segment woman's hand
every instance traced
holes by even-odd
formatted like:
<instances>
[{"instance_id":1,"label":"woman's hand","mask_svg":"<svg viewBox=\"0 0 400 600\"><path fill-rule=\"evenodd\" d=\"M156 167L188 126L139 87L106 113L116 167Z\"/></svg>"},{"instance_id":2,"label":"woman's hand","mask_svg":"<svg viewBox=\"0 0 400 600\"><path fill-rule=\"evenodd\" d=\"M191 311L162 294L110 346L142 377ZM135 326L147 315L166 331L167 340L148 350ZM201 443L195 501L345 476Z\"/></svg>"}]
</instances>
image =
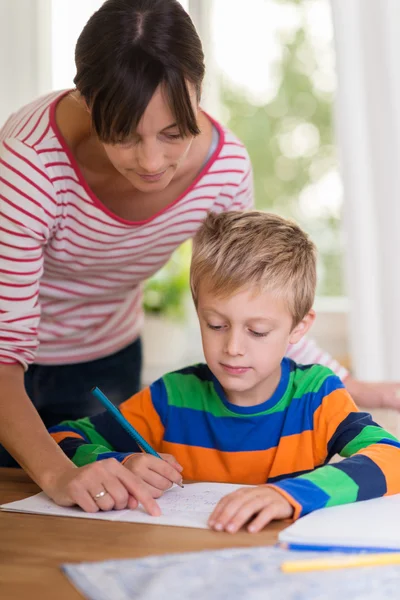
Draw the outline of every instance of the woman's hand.
<instances>
[{"instance_id":1,"label":"woman's hand","mask_svg":"<svg viewBox=\"0 0 400 600\"><path fill-rule=\"evenodd\" d=\"M368 409L381 408L388 408L400 411L400 382L366 382L357 380L349 376L343 382L353 399L359 407L363 407Z\"/></svg>"},{"instance_id":2,"label":"woman's hand","mask_svg":"<svg viewBox=\"0 0 400 600\"><path fill-rule=\"evenodd\" d=\"M49 489L45 489L46 493L58 504L62 506L79 505L85 512L91 512L126 509L124 508L135 509L140 502L150 515L157 516L161 514L161 510L152 496L149 486L136 475L132 473L114 458L109 458L79 468L72 466L63 473L52 485Z\"/></svg>"},{"instance_id":3,"label":"woman's hand","mask_svg":"<svg viewBox=\"0 0 400 600\"><path fill-rule=\"evenodd\" d=\"M294 509L284 496L272 488L266 485L262 485L257 487L247 488L241 488L221 499L211 515L208 522L209 526L216 531L226 531L230 533L235 533L246 523L250 521L247 530L252 533L258 532L273 520L289 518L293 515Z\"/></svg>"},{"instance_id":4,"label":"woman's hand","mask_svg":"<svg viewBox=\"0 0 400 600\"><path fill-rule=\"evenodd\" d=\"M181 473L183 468L172 455L166 454L160 454L164 460L148 454L139 453L131 455L124 463L124 467L137 476L147 484L154 499L158 498L175 483L182 484L182 477Z\"/></svg>"}]
</instances>

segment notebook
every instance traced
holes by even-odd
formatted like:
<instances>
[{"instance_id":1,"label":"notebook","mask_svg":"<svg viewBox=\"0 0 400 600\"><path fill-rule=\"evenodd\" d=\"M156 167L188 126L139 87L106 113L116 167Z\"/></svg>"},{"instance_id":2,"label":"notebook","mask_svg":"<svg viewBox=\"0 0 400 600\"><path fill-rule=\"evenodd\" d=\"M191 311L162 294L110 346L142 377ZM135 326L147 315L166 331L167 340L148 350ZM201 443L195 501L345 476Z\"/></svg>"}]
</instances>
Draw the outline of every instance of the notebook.
<instances>
[{"instance_id":1,"label":"notebook","mask_svg":"<svg viewBox=\"0 0 400 600\"><path fill-rule=\"evenodd\" d=\"M328 508L321 509L307 515L280 532L278 537L280 545L286 545L292 549L348 551L400 551L400 494Z\"/></svg>"},{"instance_id":2,"label":"notebook","mask_svg":"<svg viewBox=\"0 0 400 600\"><path fill-rule=\"evenodd\" d=\"M175 485L157 500L162 511L161 516L156 517L148 515L141 506L135 510L128 510L87 513L77 507L62 507L57 505L42 492L26 499L1 505L0 510L76 518L82 518L100 520L111 520L115 522L130 522L189 527L207 529L208 518L221 498L243 486L235 484L217 483L190 483L185 485L183 489Z\"/></svg>"}]
</instances>

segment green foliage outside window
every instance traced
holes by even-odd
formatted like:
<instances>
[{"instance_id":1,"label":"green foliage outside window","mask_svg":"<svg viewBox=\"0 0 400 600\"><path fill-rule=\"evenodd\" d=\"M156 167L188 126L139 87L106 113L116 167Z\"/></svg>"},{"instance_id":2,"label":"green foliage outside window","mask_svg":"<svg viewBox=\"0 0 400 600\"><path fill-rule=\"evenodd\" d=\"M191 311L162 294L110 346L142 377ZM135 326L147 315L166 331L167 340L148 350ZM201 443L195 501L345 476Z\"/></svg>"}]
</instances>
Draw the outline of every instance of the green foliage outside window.
<instances>
[{"instance_id":1,"label":"green foliage outside window","mask_svg":"<svg viewBox=\"0 0 400 600\"><path fill-rule=\"evenodd\" d=\"M319 254L318 295L333 296L343 295L342 268L342 242L340 232L340 202L329 202L328 196L335 192L339 179L337 168L337 159L333 133L333 92L323 91L316 86L314 76L318 68L318 61L308 32L304 24L300 24L296 31L286 36L281 34L282 58L275 65L276 74L280 82L274 98L264 105L254 105L246 96L245 91L236 89L227 81L222 81L222 103L226 111L225 121L230 129L235 132L247 147L252 161L254 172L256 207L274 212L297 221L311 236L317 246ZM300 12L310 0L280 0L281 4L294 4Z\"/></svg>"}]
</instances>

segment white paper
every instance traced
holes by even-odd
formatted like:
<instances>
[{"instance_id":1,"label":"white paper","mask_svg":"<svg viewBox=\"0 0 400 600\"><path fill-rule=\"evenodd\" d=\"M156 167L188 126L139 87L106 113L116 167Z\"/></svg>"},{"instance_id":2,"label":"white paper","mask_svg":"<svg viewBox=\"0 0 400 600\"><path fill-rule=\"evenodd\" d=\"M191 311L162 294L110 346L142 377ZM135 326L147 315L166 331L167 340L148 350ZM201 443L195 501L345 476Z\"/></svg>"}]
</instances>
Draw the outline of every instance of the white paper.
<instances>
[{"instance_id":1,"label":"white paper","mask_svg":"<svg viewBox=\"0 0 400 600\"><path fill-rule=\"evenodd\" d=\"M321 509L303 517L284 530L279 535L279 541L294 544L303 544L315 546L343 546L347 547L400 549L400 494L328 508Z\"/></svg>"},{"instance_id":2,"label":"white paper","mask_svg":"<svg viewBox=\"0 0 400 600\"><path fill-rule=\"evenodd\" d=\"M212 511L222 497L239 488L245 486L233 484L211 483L193 483L185 485L183 489L176 485L166 492L162 497L157 500L163 514L158 517L149 516L141 507L135 510L112 511L92 513L87 513L77 507L68 508L59 506L47 497L43 492L23 500L1 505L0 509L7 511L22 512L47 515L127 522L144 523L200 528L207 529L207 520Z\"/></svg>"}]
</instances>

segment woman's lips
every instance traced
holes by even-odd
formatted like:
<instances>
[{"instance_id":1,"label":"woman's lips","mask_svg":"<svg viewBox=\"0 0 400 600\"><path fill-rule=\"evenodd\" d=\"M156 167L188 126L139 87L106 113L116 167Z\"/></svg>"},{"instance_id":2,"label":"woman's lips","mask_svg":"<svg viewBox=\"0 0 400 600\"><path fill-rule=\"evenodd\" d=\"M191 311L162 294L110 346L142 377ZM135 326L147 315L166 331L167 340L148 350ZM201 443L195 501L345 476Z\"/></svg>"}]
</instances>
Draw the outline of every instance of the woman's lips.
<instances>
[{"instance_id":1,"label":"woman's lips","mask_svg":"<svg viewBox=\"0 0 400 600\"><path fill-rule=\"evenodd\" d=\"M165 174L166 170L163 170L165 171L159 173L153 174L147 174L137 173L139 177L145 181L151 182L155 182L160 180L163 176Z\"/></svg>"}]
</instances>

